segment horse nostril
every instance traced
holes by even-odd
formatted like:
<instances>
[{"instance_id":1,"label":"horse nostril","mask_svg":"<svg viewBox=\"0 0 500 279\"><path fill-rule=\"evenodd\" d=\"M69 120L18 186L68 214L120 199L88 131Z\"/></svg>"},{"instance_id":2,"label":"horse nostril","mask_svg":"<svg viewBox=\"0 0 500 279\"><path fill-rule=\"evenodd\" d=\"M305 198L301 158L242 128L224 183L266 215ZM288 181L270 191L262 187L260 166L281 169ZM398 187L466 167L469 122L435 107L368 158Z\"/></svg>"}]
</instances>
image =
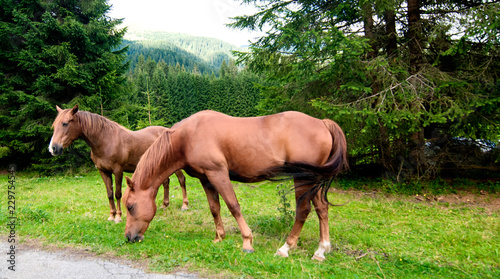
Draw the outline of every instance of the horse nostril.
<instances>
[{"instance_id":1,"label":"horse nostril","mask_svg":"<svg viewBox=\"0 0 500 279\"><path fill-rule=\"evenodd\" d=\"M50 151L52 155L57 156L62 154L63 148L62 146L58 144L56 144L52 145L49 149L49 151Z\"/></svg>"}]
</instances>

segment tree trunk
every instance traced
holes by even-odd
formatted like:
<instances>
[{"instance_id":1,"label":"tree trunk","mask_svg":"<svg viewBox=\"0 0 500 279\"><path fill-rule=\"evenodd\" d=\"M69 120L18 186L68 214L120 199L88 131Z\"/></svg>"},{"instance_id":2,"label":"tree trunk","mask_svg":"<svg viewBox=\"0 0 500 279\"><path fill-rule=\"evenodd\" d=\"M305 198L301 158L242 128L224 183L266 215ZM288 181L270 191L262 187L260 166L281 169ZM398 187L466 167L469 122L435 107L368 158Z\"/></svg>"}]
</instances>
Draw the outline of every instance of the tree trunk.
<instances>
[{"instance_id":1,"label":"tree trunk","mask_svg":"<svg viewBox=\"0 0 500 279\"><path fill-rule=\"evenodd\" d=\"M385 13L386 30L386 52L388 57L390 58L397 55L397 42L396 25L396 21L395 12L391 10L387 10Z\"/></svg>"},{"instance_id":2,"label":"tree trunk","mask_svg":"<svg viewBox=\"0 0 500 279\"><path fill-rule=\"evenodd\" d=\"M420 70L423 58L421 41L422 35L421 21L420 14L420 0L408 0L408 45L410 62L409 69L410 74L416 74Z\"/></svg>"},{"instance_id":3,"label":"tree trunk","mask_svg":"<svg viewBox=\"0 0 500 279\"><path fill-rule=\"evenodd\" d=\"M369 43L371 47L371 49L367 54L367 59L371 59L376 57L376 53L374 43L375 43L374 26L374 25L372 4L368 3L363 6L364 18L364 26L365 36L368 40L369 38Z\"/></svg>"}]
</instances>

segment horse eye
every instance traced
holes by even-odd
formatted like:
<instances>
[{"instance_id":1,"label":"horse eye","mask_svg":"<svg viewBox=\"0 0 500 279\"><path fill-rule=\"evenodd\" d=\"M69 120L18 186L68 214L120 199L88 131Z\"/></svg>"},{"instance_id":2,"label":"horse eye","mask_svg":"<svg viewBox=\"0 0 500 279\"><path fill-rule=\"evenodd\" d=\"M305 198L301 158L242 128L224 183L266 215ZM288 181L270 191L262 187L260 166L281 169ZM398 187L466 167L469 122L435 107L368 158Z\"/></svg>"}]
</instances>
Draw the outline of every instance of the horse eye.
<instances>
[{"instance_id":1,"label":"horse eye","mask_svg":"<svg viewBox=\"0 0 500 279\"><path fill-rule=\"evenodd\" d=\"M63 127L67 127L69 123L65 122L63 123L62 124Z\"/></svg>"},{"instance_id":2,"label":"horse eye","mask_svg":"<svg viewBox=\"0 0 500 279\"><path fill-rule=\"evenodd\" d=\"M132 212L134 208L134 205L129 205L128 207L127 205L127 210L130 212Z\"/></svg>"}]
</instances>

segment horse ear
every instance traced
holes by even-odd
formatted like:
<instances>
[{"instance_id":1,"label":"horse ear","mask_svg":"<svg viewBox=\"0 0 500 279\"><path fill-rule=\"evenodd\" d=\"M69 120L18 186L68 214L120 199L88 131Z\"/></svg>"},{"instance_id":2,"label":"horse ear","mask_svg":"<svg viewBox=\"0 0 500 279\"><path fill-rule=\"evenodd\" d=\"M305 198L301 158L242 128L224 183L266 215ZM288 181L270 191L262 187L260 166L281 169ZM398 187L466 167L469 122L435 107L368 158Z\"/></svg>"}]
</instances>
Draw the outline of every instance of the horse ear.
<instances>
[{"instance_id":1,"label":"horse ear","mask_svg":"<svg viewBox=\"0 0 500 279\"><path fill-rule=\"evenodd\" d=\"M126 175L125 179L126 177L126 182L128 186L131 190L132 192L134 189L135 183L128 177Z\"/></svg>"},{"instance_id":2,"label":"horse ear","mask_svg":"<svg viewBox=\"0 0 500 279\"><path fill-rule=\"evenodd\" d=\"M63 110L57 105L56 104L56 109L58 113L62 112Z\"/></svg>"},{"instance_id":3,"label":"horse ear","mask_svg":"<svg viewBox=\"0 0 500 279\"><path fill-rule=\"evenodd\" d=\"M78 111L78 105L75 105L71 110L71 114L73 115L77 113Z\"/></svg>"}]
</instances>

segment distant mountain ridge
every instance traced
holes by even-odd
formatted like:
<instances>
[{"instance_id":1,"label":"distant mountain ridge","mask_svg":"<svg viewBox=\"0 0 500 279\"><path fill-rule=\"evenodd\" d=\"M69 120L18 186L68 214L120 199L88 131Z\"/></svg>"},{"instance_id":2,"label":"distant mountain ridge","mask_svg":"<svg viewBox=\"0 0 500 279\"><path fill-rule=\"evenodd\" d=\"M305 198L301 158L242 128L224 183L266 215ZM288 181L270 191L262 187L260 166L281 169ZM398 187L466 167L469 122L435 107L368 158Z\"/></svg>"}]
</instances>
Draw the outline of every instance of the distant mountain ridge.
<instances>
[{"instance_id":1,"label":"distant mountain ridge","mask_svg":"<svg viewBox=\"0 0 500 279\"><path fill-rule=\"evenodd\" d=\"M128 55L132 70L135 66L141 53L146 59L149 57L157 62L162 61L172 66L179 65L189 71L193 71L196 68L201 74L217 74L224 60L227 62L234 58L231 51L239 51L243 49L218 39L206 37L198 37L185 34L154 31L127 31L123 45L129 45Z\"/></svg>"}]
</instances>

